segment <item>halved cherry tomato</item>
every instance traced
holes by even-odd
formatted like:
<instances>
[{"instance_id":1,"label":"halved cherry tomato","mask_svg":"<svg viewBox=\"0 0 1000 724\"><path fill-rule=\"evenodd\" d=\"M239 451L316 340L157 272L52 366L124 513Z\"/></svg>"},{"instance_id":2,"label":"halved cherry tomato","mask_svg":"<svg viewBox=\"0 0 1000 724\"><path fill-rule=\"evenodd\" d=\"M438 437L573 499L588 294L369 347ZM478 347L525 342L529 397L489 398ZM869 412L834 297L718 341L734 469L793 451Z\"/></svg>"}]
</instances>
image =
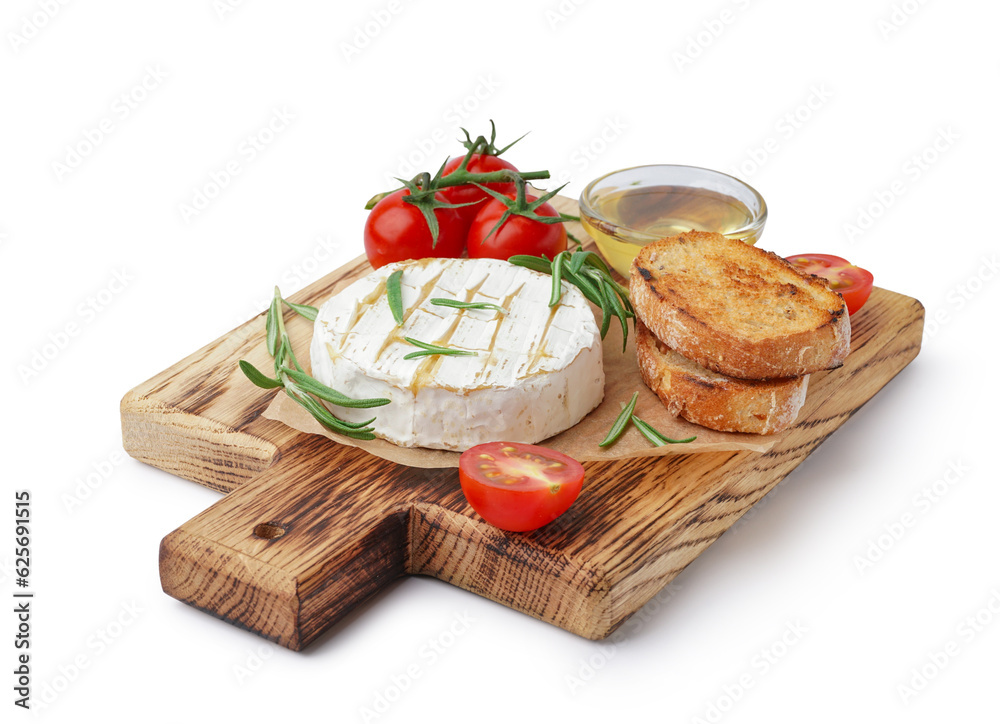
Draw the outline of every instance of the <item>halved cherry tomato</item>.
<instances>
[{"instance_id":1,"label":"halved cherry tomato","mask_svg":"<svg viewBox=\"0 0 1000 724\"><path fill-rule=\"evenodd\" d=\"M443 188L440 192L450 203L458 204L472 202L481 202L455 209L467 228L481 209L484 201L490 198L489 194L470 184ZM477 154L471 156L467 169L469 173L489 173L506 169L516 171L516 167L504 159L490 155ZM511 182L498 182L484 185L500 194L512 194L515 190L515 184ZM447 176L456 170L462 163L464 156L452 157L446 164L442 175Z\"/></svg>"},{"instance_id":2,"label":"halved cherry tomato","mask_svg":"<svg viewBox=\"0 0 1000 724\"><path fill-rule=\"evenodd\" d=\"M436 208L434 212L439 228L438 238L434 244L427 222L419 208L402 200L411 193L406 189L401 189L382 198L370 212L364 227L364 244L367 256L372 266L378 268L390 262L431 257L457 258L462 256L465 240L465 228L455 208ZM441 197L440 191L435 197Z\"/></svg>"},{"instance_id":3,"label":"halved cherry tomato","mask_svg":"<svg viewBox=\"0 0 1000 724\"><path fill-rule=\"evenodd\" d=\"M470 505L489 523L504 530L518 532L534 530L552 521L568 509L579 494L584 476L583 465L567 455L540 446L513 442L490 442L470 448L460 455L459 476L463 492Z\"/></svg>"},{"instance_id":4,"label":"halved cherry tomato","mask_svg":"<svg viewBox=\"0 0 1000 724\"><path fill-rule=\"evenodd\" d=\"M827 279L832 290L841 294L845 301L850 316L862 308L870 296L873 286L873 276L869 271L851 264L843 258L833 255L809 253L790 256L786 258L792 265L804 273L813 274Z\"/></svg>"},{"instance_id":5,"label":"halved cherry tomato","mask_svg":"<svg viewBox=\"0 0 1000 724\"><path fill-rule=\"evenodd\" d=\"M469 258L492 258L505 260L514 255L545 256L552 259L567 248L567 233L563 223L548 224L519 215L512 215L494 232L494 228L508 207L498 199L491 198L482 208L473 221L468 231L467 242ZM534 212L540 216L558 217L559 213L550 203L543 203ZM536 200L534 196L526 195L526 201L530 203Z\"/></svg>"}]
</instances>

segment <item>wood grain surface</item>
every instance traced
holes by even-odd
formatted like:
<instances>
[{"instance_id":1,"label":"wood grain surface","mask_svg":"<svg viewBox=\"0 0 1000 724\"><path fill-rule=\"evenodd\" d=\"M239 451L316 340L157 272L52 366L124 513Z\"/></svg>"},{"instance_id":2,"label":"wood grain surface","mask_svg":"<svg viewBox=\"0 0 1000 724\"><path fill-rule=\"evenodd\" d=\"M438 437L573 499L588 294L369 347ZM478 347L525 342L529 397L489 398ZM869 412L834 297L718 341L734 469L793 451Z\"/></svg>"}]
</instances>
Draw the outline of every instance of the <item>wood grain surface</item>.
<instances>
[{"instance_id":1,"label":"wood grain surface","mask_svg":"<svg viewBox=\"0 0 1000 724\"><path fill-rule=\"evenodd\" d=\"M551 524L531 533L506 533L484 523L464 501L455 469L415 469L391 463L360 450L296 431L260 416L275 392L254 387L236 367L240 358L267 370L263 313L127 393L121 403L124 447L135 458L228 495L162 539L159 562L162 587L167 594L292 649L300 649L392 581L407 574L431 575L593 640L606 637L666 585L916 356L922 339L923 307L915 299L876 288L867 306L852 318L852 351L843 367L811 376L806 403L795 426L767 453L718 452L586 464L587 478L575 506ZM292 301L316 305L371 268L363 256L292 296ZM286 323L296 349L307 349L312 323L288 315ZM557 199L560 210L576 213L572 200Z\"/></svg>"}]
</instances>

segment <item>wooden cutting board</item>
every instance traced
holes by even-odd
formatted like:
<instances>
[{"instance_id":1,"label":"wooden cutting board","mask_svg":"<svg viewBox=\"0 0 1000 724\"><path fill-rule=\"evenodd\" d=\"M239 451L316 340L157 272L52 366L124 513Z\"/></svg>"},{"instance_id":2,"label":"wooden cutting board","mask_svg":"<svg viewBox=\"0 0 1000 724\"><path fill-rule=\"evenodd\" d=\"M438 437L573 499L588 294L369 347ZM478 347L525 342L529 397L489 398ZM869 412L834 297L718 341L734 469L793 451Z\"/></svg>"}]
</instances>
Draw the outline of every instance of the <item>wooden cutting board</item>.
<instances>
[{"instance_id":1,"label":"wooden cutting board","mask_svg":"<svg viewBox=\"0 0 1000 724\"><path fill-rule=\"evenodd\" d=\"M868 304L852 318L852 350L843 368L811 376L807 400L797 422L770 451L702 453L585 464L588 478L574 507L548 526L527 534L505 533L483 522L463 500L456 469L419 469L399 465L320 437L299 432L261 416L276 391L255 388L236 367L245 358L261 369L269 369L263 313L125 394L121 406L124 447L134 458L227 494L161 540L159 563L163 590L171 596L292 649L301 650L325 630L397 578L410 574L431 575L593 640L606 637L666 585L804 459L920 352L924 309L917 300L876 287ZM371 270L363 256L302 290L291 301L318 306L336 290ZM287 328L297 350L308 349L312 323L287 314ZM566 213L577 213L574 201L559 198L556 205Z\"/></svg>"}]
</instances>

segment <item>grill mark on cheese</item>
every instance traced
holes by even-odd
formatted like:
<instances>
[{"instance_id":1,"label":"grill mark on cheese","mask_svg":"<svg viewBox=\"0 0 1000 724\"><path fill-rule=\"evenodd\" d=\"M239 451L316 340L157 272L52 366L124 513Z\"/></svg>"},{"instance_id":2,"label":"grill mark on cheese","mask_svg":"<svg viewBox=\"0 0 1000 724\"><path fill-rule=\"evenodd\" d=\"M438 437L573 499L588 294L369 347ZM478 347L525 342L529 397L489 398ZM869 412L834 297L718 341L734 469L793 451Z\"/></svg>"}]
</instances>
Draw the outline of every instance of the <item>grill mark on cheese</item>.
<instances>
[{"instance_id":1,"label":"grill mark on cheese","mask_svg":"<svg viewBox=\"0 0 1000 724\"><path fill-rule=\"evenodd\" d=\"M391 346L398 343L405 343L404 335L401 327L395 327L387 334L376 355L374 363L376 366L380 361L385 351Z\"/></svg>"},{"instance_id":2,"label":"grill mark on cheese","mask_svg":"<svg viewBox=\"0 0 1000 724\"><path fill-rule=\"evenodd\" d=\"M525 283L521 282L515 290L509 293L503 298L503 302L500 306L508 310L514 299L520 294L523 289Z\"/></svg>"},{"instance_id":3,"label":"grill mark on cheese","mask_svg":"<svg viewBox=\"0 0 1000 724\"><path fill-rule=\"evenodd\" d=\"M416 395L417 390L436 375L442 361L442 355L435 355L426 360L429 364L422 365L418 370L415 376L415 381L410 388ZM449 346L450 341L462 318L468 315L469 309L457 309L453 322L441 340L433 343L442 346ZM494 329L489 348L491 362L493 357L495 341L501 326L506 318L498 312L494 312ZM472 287L465 288L465 302L472 302L488 280L488 276L484 276L482 280ZM482 378L489 375L489 366L487 363L477 378L478 385L471 389L483 389L489 385ZM508 309L511 302L523 287L523 282L515 291L507 295L499 306ZM441 274L432 282L431 289L435 286ZM447 389L457 389L446 384L441 385ZM484 298L494 298L483 293ZM480 352L483 350L470 350Z\"/></svg>"},{"instance_id":4,"label":"grill mark on cheese","mask_svg":"<svg viewBox=\"0 0 1000 724\"><path fill-rule=\"evenodd\" d=\"M326 348L331 360L335 361L341 356L339 351L334 348L331 344L327 343Z\"/></svg>"},{"instance_id":5,"label":"grill mark on cheese","mask_svg":"<svg viewBox=\"0 0 1000 724\"><path fill-rule=\"evenodd\" d=\"M443 268L437 275L423 285L420 290L417 300L411 306L411 311L421 307L428 298L439 281L445 272ZM404 310L404 324L410 314L409 310Z\"/></svg>"},{"instance_id":6,"label":"grill mark on cheese","mask_svg":"<svg viewBox=\"0 0 1000 724\"><path fill-rule=\"evenodd\" d=\"M385 351L395 343L406 344L404 337L409 335L402 333L406 323L412 314L421 307L432 291L443 274L443 269L439 274L422 286L419 292L417 300L411 305L403 309L403 326L394 326L386 336L375 357L375 366L380 362ZM384 278L380 283L378 288L384 292L386 284ZM372 295L367 295L365 299L365 303L371 304ZM383 295L379 293L378 298Z\"/></svg>"},{"instance_id":7,"label":"grill mark on cheese","mask_svg":"<svg viewBox=\"0 0 1000 724\"><path fill-rule=\"evenodd\" d=\"M423 358L414 375L409 387L415 396L420 389L428 384L438 372L444 355L430 355ZM444 347L449 347L452 338L464 315L465 310L456 310L460 312L454 315L450 326L440 338L429 343ZM441 385L446 388L455 389L445 384Z\"/></svg>"},{"instance_id":8,"label":"grill mark on cheese","mask_svg":"<svg viewBox=\"0 0 1000 724\"><path fill-rule=\"evenodd\" d=\"M368 312L374 303L385 295L386 283L386 279L381 279L374 290L364 297L356 302L352 311L352 315L349 321L347 330L344 333L345 336L353 331L355 327Z\"/></svg>"},{"instance_id":9,"label":"grill mark on cheese","mask_svg":"<svg viewBox=\"0 0 1000 724\"><path fill-rule=\"evenodd\" d=\"M562 304L558 304L549 308L549 313L535 350L526 368L526 375L532 375L542 359L551 357L545 352L545 346L546 338L548 334L558 310Z\"/></svg>"},{"instance_id":10,"label":"grill mark on cheese","mask_svg":"<svg viewBox=\"0 0 1000 724\"><path fill-rule=\"evenodd\" d=\"M480 282L473 287L467 288L465 291L465 302L472 302L479 291L486 282L488 277L484 277ZM464 313L465 310L458 310Z\"/></svg>"},{"instance_id":11,"label":"grill mark on cheese","mask_svg":"<svg viewBox=\"0 0 1000 724\"><path fill-rule=\"evenodd\" d=\"M498 318L491 337L489 345L489 356L479 379L480 383L483 377L488 377L490 365L494 363L496 354L496 341L503 325L509 321L509 316L497 314ZM499 305L503 308L509 311L513 301L522 290L524 285L523 281L511 292L504 296Z\"/></svg>"}]
</instances>

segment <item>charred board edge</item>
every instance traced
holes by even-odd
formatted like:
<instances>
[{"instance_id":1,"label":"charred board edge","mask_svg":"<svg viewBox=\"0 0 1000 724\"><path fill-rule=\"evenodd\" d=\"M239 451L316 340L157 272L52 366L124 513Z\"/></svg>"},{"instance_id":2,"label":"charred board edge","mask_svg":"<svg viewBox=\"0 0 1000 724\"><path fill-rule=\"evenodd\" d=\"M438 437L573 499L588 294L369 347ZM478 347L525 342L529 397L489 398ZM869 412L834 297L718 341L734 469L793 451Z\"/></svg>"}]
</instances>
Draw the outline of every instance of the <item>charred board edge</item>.
<instances>
[{"instance_id":1,"label":"charred board edge","mask_svg":"<svg viewBox=\"0 0 1000 724\"><path fill-rule=\"evenodd\" d=\"M297 581L278 568L270 567L237 551L224 547L220 543L189 532L182 527L163 538L159 548L159 570L162 590L172 597L242 629L250 631L290 649L299 650L303 645L300 629L300 604L297 593ZM253 625L262 620L267 620L268 626ZM258 580L260 584L248 583L248 579Z\"/></svg>"}]
</instances>

